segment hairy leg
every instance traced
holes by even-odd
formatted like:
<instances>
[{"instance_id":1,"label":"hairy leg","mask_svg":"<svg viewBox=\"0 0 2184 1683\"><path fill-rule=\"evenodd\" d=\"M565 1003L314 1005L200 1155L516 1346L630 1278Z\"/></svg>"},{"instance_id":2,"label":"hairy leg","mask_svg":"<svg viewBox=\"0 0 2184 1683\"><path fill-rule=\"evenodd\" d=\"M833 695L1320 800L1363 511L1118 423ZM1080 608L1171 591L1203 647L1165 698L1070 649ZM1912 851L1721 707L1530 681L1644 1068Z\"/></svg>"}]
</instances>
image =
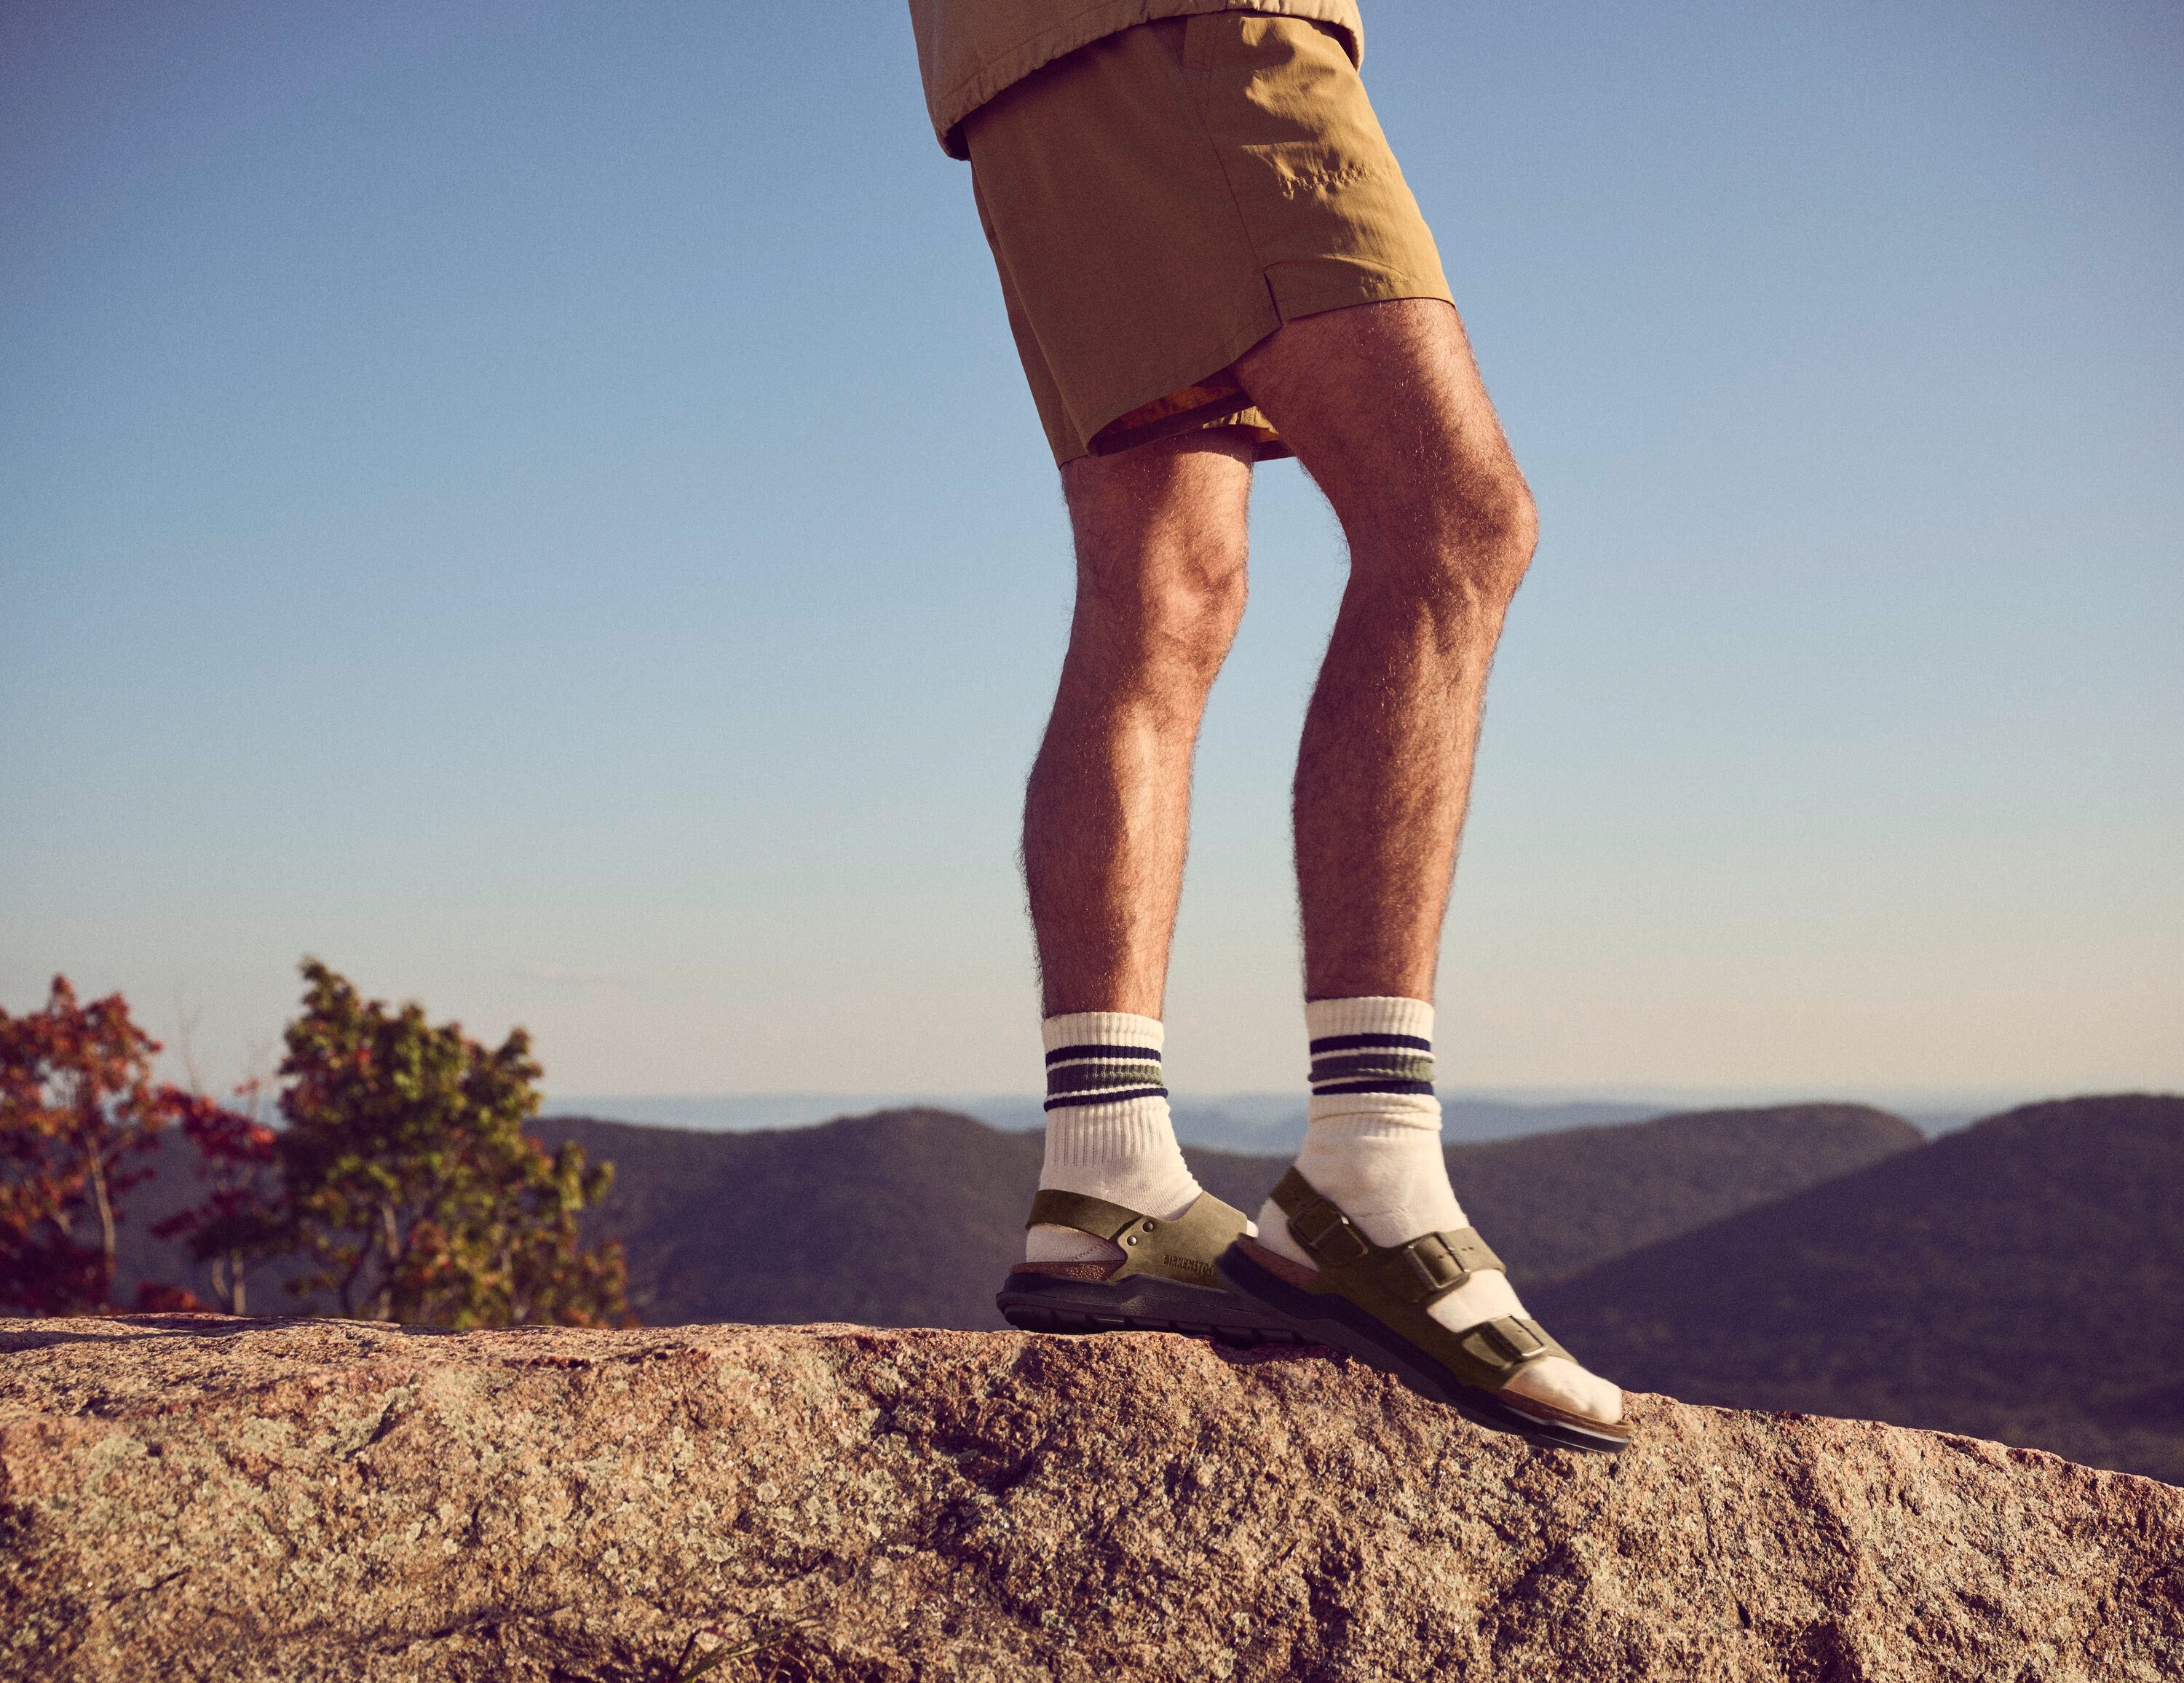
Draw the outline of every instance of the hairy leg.
<instances>
[{"instance_id":1,"label":"hairy leg","mask_svg":"<svg viewBox=\"0 0 2184 1683\"><path fill-rule=\"evenodd\" d=\"M1487 673L1506 610L1529 560L1536 532L1531 499L1490 406L1455 309L1437 300L1407 300L1334 311L1289 323L1239 365L1240 378L1329 498L1348 539L1351 571L1305 724L1295 788L1295 846L1309 999L1388 995L1431 1000L1440 933L1468 791Z\"/></svg>"},{"instance_id":2,"label":"hairy leg","mask_svg":"<svg viewBox=\"0 0 2184 1683\"><path fill-rule=\"evenodd\" d=\"M1440 301L1411 300L1349 309L1290 322L1239 364L1240 379L1331 501L1351 548L1351 575L1306 718L1295 789L1295 841L1308 998L1387 1015L1432 1000L1440 937L1465 811L1488 670L1507 607L1530 560L1536 531L1532 502L1483 388L1455 310ZM1315 1095L1301 1164L1346 1187L1350 1212L1380 1245L1462 1224L1440 1150L1438 1106L1416 1100ZM1620 1418L1620 1392L1572 1361L1550 1355L1518 1371L1507 1391L1603 1424ZM1487 1271L1435 1301L1429 1313L1451 1332L1523 1312L1504 1276ZM1279 1245L1280 1226L1263 1210L1261 1222ZM1407 1009L1429 1023L1425 1004Z\"/></svg>"},{"instance_id":3,"label":"hairy leg","mask_svg":"<svg viewBox=\"0 0 2184 1683\"><path fill-rule=\"evenodd\" d=\"M1052 714L1028 783L1022 858L1041 973L1045 1015L1106 1010L1159 1018L1186 849L1192 756L1208 693L1232 642L1245 605L1250 448L1214 430L1068 463L1061 475L1075 537L1078 586L1070 639Z\"/></svg>"}]
</instances>

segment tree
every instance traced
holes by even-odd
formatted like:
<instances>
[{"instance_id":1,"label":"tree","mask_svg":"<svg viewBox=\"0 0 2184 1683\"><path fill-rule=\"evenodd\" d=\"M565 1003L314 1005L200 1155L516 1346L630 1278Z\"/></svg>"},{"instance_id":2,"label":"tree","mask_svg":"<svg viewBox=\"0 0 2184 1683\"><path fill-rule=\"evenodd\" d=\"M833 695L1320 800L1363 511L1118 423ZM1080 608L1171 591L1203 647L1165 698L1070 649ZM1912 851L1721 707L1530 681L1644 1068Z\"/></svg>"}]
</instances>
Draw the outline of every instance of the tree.
<instances>
[{"instance_id":1,"label":"tree","mask_svg":"<svg viewBox=\"0 0 2184 1683\"><path fill-rule=\"evenodd\" d=\"M275 1212L279 1192L277 1134L258 1119L264 1085L254 1078L236 1089L248 1110L231 1109L195 1092L174 1095L175 1121L198 1151L198 1175L212 1184L202 1202L154 1224L152 1230L159 1237L183 1239L194 1259L209 1265L211 1289L222 1307L231 1315L248 1314L248 1277L253 1268L281 1248L282 1227ZM186 1288L148 1285L139 1291L140 1308L203 1307Z\"/></svg>"},{"instance_id":2,"label":"tree","mask_svg":"<svg viewBox=\"0 0 2184 1683\"><path fill-rule=\"evenodd\" d=\"M175 1114L175 1091L152 1084L152 1061L161 1047L136 1024L119 993L82 1006L64 976L55 976L46 1006L18 1017L0 1010L0 1305L37 1315L94 1311L111 1307L123 1194L153 1172L142 1159L157 1149L157 1136Z\"/></svg>"},{"instance_id":3,"label":"tree","mask_svg":"<svg viewBox=\"0 0 2184 1683\"><path fill-rule=\"evenodd\" d=\"M295 1252L309 1263L291 1291L330 1290L347 1315L458 1327L549 1323L598 1324L624 1321L624 1262L618 1242L586 1249L578 1233L581 1212L605 1195L612 1165L588 1168L574 1141L551 1157L522 1131L541 1103L527 1035L518 1028L494 1050L468 1039L454 1022L433 1028L414 1001L397 1010L361 999L351 984L315 959L305 960L304 1013L287 1028L281 1109L287 1123L273 1142L280 1190L270 1203L242 1199L192 1240L192 1251L224 1243L238 1256Z\"/></svg>"}]
</instances>

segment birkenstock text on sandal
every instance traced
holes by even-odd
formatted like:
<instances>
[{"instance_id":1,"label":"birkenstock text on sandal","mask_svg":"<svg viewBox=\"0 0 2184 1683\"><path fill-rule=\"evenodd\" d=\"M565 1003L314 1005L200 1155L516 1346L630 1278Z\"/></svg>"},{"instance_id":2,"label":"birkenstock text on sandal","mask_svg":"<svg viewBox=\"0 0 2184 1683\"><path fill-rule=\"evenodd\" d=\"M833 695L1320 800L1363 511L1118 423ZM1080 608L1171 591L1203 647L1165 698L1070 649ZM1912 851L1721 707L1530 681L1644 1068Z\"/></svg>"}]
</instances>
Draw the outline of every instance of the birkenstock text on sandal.
<instances>
[{"instance_id":1,"label":"birkenstock text on sandal","mask_svg":"<svg viewBox=\"0 0 2184 1683\"><path fill-rule=\"evenodd\" d=\"M1097 1197L1056 1189L1037 1193L1026 1225L1050 1224L1069 1228L1111 1242L1123 1251L1118 1262L1025 1262L1011 1269L995 1302L1011 1324L1029 1331L1073 1334L1120 1330L1168 1331L1237 1344L1303 1341L1286 1318L1232 1291L1215 1270L1215 1259L1245 1231L1244 1213L1204 1192L1177 1218L1164 1221Z\"/></svg>"},{"instance_id":2,"label":"birkenstock text on sandal","mask_svg":"<svg viewBox=\"0 0 2184 1683\"><path fill-rule=\"evenodd\" d=\"M1240 1234L1217 1261L1218 1273L1238 1294L1283 1314L1304 1338L1342 1350L1482 1424L1545 1445L1596 1453L1616 1454L1630 1441L1629 1428L1596 1420L1507 1390L1510 1381L1534 1362L1568 1353L1530 1317L1513 1314L1454 1331L1430 1317L1431 1306L1477 1273L1505 1271L1502 1261L1472 1228L1428 1234L1396 1246L1378 1246L1292 1168L1271 1195L1286 1216L1289 1234L1317 1266L1306 1268Z\"/></svg>"}]
</instances>

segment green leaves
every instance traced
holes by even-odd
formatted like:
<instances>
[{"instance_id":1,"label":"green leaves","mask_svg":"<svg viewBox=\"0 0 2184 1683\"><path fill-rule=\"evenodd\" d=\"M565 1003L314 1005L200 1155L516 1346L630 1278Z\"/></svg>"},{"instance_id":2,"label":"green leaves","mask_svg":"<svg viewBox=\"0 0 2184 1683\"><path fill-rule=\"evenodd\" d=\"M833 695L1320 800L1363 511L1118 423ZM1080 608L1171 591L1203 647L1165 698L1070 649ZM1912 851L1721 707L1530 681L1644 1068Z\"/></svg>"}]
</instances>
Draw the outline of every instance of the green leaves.
<instances>
[{"instance_id":1,"label":"green leaves","mask_svg":"<svg viewBox=\"0 0 2184 1683\"><path fill-rule=\"evenodd\" d=\"M465 1037L459 1024L430 1025L420 1006L364 1000L346 979L316 960L305 960L304 1012L287 1029L281 1107L288 1125L279 1135L280 1201L267 1235L313 1264L290 1289L330 1290L348 1315L462 1328L537 1324L602 1324L625 1320L623 1262L618 1245L583 1248L578 1216L605 1195L611 1166L588 1169L581 1149L571 1144L552 1158L522 1130L539 1108L539 1067L520 1028L494 1050Z\"/></svg>"}]
</instances>

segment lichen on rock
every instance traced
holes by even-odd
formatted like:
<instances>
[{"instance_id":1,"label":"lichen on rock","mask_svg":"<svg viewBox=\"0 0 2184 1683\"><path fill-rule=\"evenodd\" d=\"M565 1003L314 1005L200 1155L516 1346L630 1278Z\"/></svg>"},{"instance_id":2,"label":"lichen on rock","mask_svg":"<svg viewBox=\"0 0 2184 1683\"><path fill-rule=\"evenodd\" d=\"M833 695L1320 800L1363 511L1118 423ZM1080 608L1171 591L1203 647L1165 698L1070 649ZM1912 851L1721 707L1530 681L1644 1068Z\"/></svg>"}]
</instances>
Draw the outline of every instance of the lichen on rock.
<instances>
[{"instance_id":1,"label":"lichen on rock","mask_svg":"<svg viewBox=\"0 0 2184 1683\"><path fill-rule=\"evenodd\" d=\"M817 1326L440 1333L376 1324L181 1317L0 1323L0 1669L6 1679L667 1679L711 1643L804 1619L768 1657L783 1679L2169 1679L2184 1675L2184 1490L1966 1438L1800 1415L1740 1413L1635 1397L1636 1446L1611 1463L1494 1436L1352 1363L1308 1356L1256 1360L1157 1334L1086 1339Z\"/></svg>"}]
</instances>

